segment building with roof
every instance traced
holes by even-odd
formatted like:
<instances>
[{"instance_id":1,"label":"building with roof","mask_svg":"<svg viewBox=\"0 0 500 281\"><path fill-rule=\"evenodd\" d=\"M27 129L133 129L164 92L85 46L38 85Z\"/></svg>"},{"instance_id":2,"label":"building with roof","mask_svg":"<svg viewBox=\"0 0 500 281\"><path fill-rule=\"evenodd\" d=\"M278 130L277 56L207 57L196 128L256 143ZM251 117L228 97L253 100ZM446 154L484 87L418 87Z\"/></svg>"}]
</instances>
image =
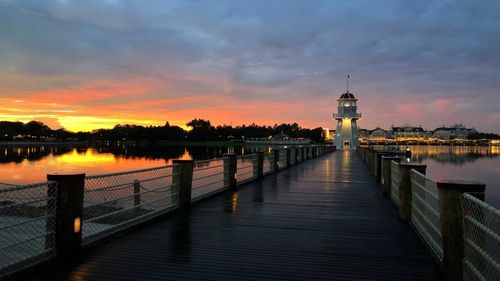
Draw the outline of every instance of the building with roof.
<instances>
[{"instance_id":1,"label":"building with roof","mask_svg":"<svg viewBox=\"0 0 500 281\"><path fill-rule=\"evenodd\" d=\"M456 124L449 127L444 126L436 128L432 133L432 137L436 139L444 140L457 139L466 139L469 135L479 133L473 128L467 128L462 124Z\"/></svg>"}]
</instances>

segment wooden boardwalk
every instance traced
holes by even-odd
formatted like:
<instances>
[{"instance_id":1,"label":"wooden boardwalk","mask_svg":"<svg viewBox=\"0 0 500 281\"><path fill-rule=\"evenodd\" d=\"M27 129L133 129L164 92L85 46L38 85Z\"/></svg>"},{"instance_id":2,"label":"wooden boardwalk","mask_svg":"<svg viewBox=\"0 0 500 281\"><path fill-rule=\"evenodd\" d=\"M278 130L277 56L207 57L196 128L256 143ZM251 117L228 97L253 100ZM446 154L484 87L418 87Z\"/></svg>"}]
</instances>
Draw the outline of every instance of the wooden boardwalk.
<instances>
[{"instance_id":1,"label":"wooden boardwalk","mask_svg":"<svg viewBox=\"0 0 500 281\"><path fill-rule=\"evenodd\" d=\"M197 205L189 212L180 212L135 230L113 240L99 245L71 264L54 263L28 276L23 276L22 280L363 280L439 280L439 269L409 226L398 221L396 209L391 202L380 195L380 190L356 153L339 151L319 158L302 163L256 182L250 183L239 188L237 192L227 192Z\"/></svg>"}]
</instances>

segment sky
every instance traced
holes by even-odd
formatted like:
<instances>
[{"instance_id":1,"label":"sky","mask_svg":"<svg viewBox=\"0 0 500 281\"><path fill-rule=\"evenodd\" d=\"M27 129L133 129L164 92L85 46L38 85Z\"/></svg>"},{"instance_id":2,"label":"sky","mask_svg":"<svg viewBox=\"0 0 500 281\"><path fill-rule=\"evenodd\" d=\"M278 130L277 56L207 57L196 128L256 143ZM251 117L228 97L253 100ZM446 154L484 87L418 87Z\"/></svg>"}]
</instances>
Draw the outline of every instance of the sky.
<instances>
[{"instance_id":1,"label":"sky","mask_svg":"<svg viewBox=\"0 0 500 281\"><path fill-rule=\"evenodd\" d=\"M209 119L215 125L298 123L303 127L336 128L331 114L336 111L336 100L346 89L346 75L350 74L350 90L358 99L358 111L363 114L358 126L365 128L398 126L403 124L420 125L428 129L458 123L486 132L500 132L500 1L492 0L448 1L365 0L335 1L294 0L158 1L83 0L35 1L0 0L0 120L21 121L39 120L54 128L64 128L73 131L112 127L117 124L163 125L167 120L172 124L183 125L195 118Z\"/></svg>"}]
</instances>

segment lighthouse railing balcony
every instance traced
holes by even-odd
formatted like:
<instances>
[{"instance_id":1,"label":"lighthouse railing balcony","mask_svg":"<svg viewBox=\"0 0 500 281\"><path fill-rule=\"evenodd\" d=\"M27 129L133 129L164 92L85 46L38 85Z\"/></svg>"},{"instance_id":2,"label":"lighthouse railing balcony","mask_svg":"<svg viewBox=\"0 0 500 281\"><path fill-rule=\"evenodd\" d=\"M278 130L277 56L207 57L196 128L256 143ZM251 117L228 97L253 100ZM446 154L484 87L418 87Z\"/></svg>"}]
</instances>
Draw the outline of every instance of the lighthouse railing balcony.
<instances>
[{"instance_id":1,"label":"lighthouse railing balcony","mask_svg":"<svg viewBox=\"0 0 500 281\"><path fill-rule=\"evenodd\" d=\"M339 113L333 113L333 117L334 119L349 118L355 118L360 119L362 115L360 114L362 113Z\"/></svg>"}]
</instances>

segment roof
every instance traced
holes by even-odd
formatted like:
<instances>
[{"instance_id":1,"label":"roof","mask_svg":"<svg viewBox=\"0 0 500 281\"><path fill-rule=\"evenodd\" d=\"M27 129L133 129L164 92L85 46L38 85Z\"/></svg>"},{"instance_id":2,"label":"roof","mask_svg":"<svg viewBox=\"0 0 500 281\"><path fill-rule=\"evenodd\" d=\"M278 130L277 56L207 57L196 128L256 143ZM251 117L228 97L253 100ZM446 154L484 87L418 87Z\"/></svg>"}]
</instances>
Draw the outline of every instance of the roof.
<instances>
[{"instance_id":1,"label":"roof","mask_svg":"<svg viewBox=\"0 0 500 281\"><path fill-rule=\"evenodd\" d=\"M422 127L407 126L404 126L400 127L393 127L391 128L393 132L422 132L424 131Z\"/></svg>"},{"instance_id":2,"label":"roof","mask_svg":"<svg viewBox=\"0 0 500 281\"><path fill-rule=\"evenodd\" d=\"M346 93L341 94L341 97L340 95L339 100L342 99L356 99L353 94L348 91L344 92Z\"/></svg>"}]
</instances>

